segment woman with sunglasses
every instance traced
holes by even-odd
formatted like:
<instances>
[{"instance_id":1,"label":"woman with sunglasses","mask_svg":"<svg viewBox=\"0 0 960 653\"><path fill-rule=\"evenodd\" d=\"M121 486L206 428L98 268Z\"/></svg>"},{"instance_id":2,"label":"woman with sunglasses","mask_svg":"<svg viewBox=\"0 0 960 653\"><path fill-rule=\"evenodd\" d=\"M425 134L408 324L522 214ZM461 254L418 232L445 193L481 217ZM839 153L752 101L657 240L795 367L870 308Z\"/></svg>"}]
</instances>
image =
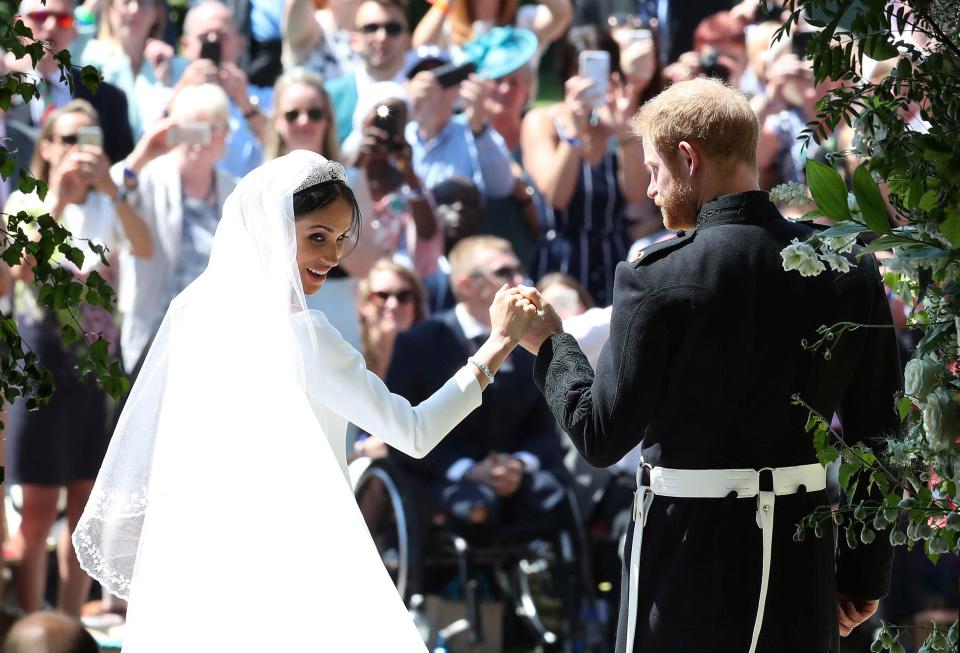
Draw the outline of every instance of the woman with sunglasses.
<instances>
[{"instance_id":1,"label":"woman with sunglasses","mask_svg":"<svg viewBox=\"0 0 960 653\"><path fill-rule=\"evenodd\" d=\"M21 398L10 407L5 435L8 457L7 482L23 486L22 522L12 544L21 556L17 585L20 606L28 613L42 609L48 565L47 539L59 513L58 500L62 488L66 488L68 525L58 543L59 590L57 608L77 616L89 592L90 580L81 571L66 531L72 529L80 518L108 444L106 396L91 379L78 379L76 346L63 346L60 329L67 327L101 335L115 346L116 334L112 317L101 309L84 305L77 319L64 322L44 306L34 286L31 259L11 268L16 284L14 310L22 338L39 358L39 363L53 373L56 390L49 403L32 412ZM108 257L116 262L118 252L125 251L134 257L149 258L155 249L148 227L110 175L109 162L100 147L80 142L95 140L99 130L97 114L87 101L75 100L49 114L43 124L31 166L32 172L50 188L44 201L34 194L12 193L4 210L8 213L49 214L72 233L75 245L84 252L80 266L57 253L50 262L81 278L96 270L111 282L116 283L115 265L107 269L79 238L109 247Z\"/></svg>"},{"instance_id":2,"label":"woman with sunglasses","mask_svg":"<svg viewBox=\"0 0 960 653\"><path fill-rule=\"evenodd\" d=\"M361 280L358 289L362 351L367 368L381 379L385 377L392 355L396 336L426 318L427 293L420 280L412 270L389 259L381 259L374 264L365 278ZM384 440L365 433L360 433L353 447L354 451L346 456L349 463L359 458L379 458L386 455L387 449ZM366 507L361 501L361 510L366 514ZM351 477L355 473L351 464Z\"/></svg>"},{"instance_id":3,"label":"woman with sunglasses","mask_svg":"<svg viewBox=\"0 0 960 653\"><path fill-rule=\"evenodd\" d=\"M368 274L361 282L359 287L361 331L364 357L368 368L382 379L389 365L396 336L426 318L426 292L420 280L412 270L389 259L381 259L375 263Z\"/></svg>"},{"instance_id":4,"label":"woman with sunglasses","mask_svg":"<svg viewBox=\"0 0 960 653\"><path fill-rule=\"evenodd\" d=\"M306 149L336 161L340 161L340 152L334 115L331 108L330 99L324 87L322 78L304 67L289 70L279 77L274 87L272 119L269 123L265 141L264 159L271 160L296 149Z\"/></svg>"}]
</instances>

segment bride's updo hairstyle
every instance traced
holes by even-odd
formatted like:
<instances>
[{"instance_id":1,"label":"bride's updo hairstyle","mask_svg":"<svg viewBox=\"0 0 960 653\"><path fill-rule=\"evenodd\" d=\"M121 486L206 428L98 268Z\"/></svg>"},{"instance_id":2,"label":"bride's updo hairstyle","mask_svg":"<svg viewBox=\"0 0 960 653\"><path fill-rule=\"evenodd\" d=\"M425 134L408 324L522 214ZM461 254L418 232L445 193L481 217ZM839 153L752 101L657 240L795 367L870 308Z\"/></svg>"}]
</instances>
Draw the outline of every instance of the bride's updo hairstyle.
<instances>
[{"instance_id":1,"label":"bride's updo hairstyle","mask_svg":"<svg viewBox=\"0 0 960 653\"><path fill-rule=\"evenodd\" d=\"M297 220L314 211L326 207L340 197L346 200L352 207L352 216L349 240L351 244L350 251L356 246L359 237L362 221L359 205L353 192L346 182L339 179L332 179L311 185L295 192L293 196L293 204L294 216Z\"/></svg>"}]
</instances>

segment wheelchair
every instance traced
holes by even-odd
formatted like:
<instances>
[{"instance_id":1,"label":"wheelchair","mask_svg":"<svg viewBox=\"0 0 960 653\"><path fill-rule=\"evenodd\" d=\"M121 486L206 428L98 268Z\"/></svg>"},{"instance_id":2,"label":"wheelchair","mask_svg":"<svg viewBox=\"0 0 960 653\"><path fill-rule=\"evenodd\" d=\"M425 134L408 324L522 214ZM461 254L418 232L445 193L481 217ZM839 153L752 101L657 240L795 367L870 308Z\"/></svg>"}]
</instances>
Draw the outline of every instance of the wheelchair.
<instances>
[{"instance_id":1,"label":"wheelchair","mask_svg":"<svg viewBox=\"0 0 960 653\"><path fill-rule=\"evenodd\" d=\"M416 620L426 641L435 641L438 651L468 650L484 641L481 607L484 598L497 595L507 610L511 610L539 651L609 651L603 627L590 619L594 585L587 563L586 538L573 493L568 489L567 501L573 515L573 527L533 539L495 540L472 542L442 527L421 484L389 457L371 461L354 479L354 494L384 564L404 602ZM424 614L425 596L449 594L452 587L457 591L465 607L465 616L449 624L428 624Z\"/></svg>"}]
</instances>

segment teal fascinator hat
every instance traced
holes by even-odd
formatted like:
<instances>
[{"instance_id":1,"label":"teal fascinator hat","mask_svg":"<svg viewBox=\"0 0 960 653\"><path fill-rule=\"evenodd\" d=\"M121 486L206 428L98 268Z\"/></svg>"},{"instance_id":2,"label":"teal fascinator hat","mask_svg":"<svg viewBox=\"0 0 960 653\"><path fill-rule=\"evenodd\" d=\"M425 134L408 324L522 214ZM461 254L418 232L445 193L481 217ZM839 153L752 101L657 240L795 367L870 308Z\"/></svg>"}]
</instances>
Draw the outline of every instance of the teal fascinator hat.
<instances>
[{"instance_id":1,"label":"teal fascinator hat","mask_svg":"<svg viewBox=\"0 0 960 653\"><path fill-rule=\"evenodd\" d=\"M510 74L529 62L537 50L538 44L536 35L531 31L510 26L492 28L477 38L463 45L464 58L476 64L478 74L484 79L496 79Z\"/></svg>"}]
</instances>

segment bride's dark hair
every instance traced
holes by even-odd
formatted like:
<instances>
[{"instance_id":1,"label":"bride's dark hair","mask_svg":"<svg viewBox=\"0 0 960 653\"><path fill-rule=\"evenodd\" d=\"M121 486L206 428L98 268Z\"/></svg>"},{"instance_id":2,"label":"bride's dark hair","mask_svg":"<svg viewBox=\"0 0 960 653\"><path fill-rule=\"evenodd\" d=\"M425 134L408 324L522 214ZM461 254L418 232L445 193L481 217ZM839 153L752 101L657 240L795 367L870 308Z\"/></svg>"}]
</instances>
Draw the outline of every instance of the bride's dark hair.
<instances>
[{"instance_id":1,"label":"bride's dark hair","mask_svg":"<svg viewBox=\"0 0 960 653\"><path fill-rule=\"evenodd\" d=\"M294 216L297 220L318 209L326 207L338 198L342 197L352 206L352 216L350 228L351 233L350 240L354 248L359 238L362 221L360 209L354 193L350 187L343 181L336 179L322 182L308 187L294 193L293 198Z\"/></svg>"}]
</instances>

